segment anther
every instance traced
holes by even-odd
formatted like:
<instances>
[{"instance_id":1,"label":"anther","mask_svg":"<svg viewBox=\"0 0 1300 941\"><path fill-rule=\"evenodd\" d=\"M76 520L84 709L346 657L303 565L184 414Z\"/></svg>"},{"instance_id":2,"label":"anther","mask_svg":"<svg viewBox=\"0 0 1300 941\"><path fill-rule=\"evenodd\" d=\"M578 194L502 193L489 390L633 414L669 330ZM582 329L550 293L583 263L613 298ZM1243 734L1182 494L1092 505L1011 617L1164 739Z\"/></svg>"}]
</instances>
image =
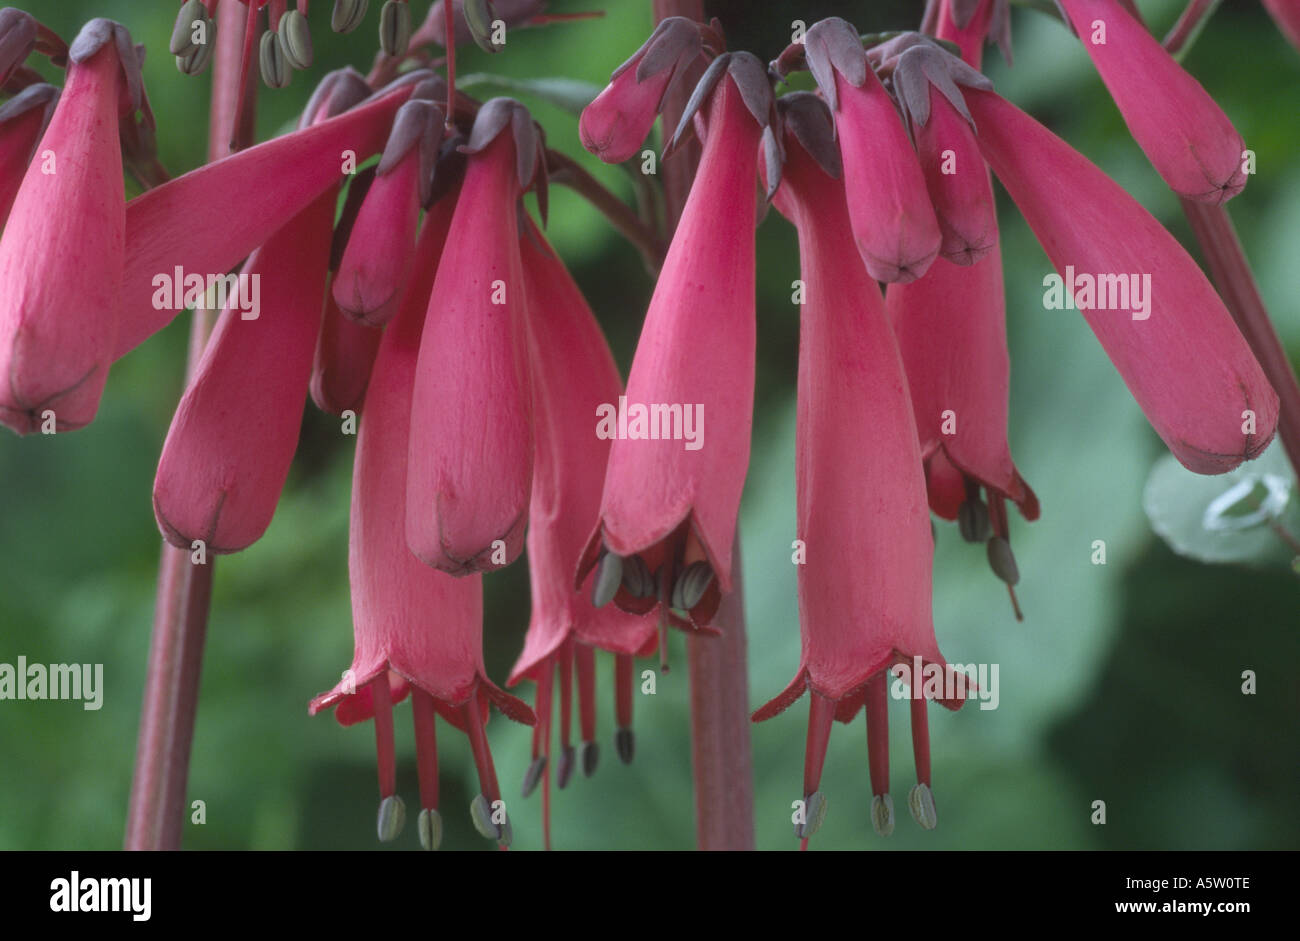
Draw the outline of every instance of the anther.
<instances>
[{"instance_id":1,"label":"anther","mask_svg":"<svg viewBox=\"0 0 1300 941\"><path fill-rule=\"evenodd\" d=\"M713 580L714 574L708 562L702 560L691 563L681 574L673 587L672 606L677 609L689 611L699 603Z\"/></svg>"},{"instance_id":2,"label":"anther","mask_svg":"<svg viewBox=\"0 0 1300 941\"><path fill-rule=\"evenodd\" d=\"M871 814L873 826L879 836L888 837L894 832L895 822L894 806L890 795L886 793L873 796Z\"/></svg>"},{"instance_id":3,"label":"anther","mask_svg":"<svg viewBox=\"0 0 1300 941\"><path fill-rule=\"evenodd\" d=\"M349 33L357 28L364 18L368 9L368 0L335 0L331 18L331 27L334 32L341 33Z\"/></svg>"},{"instance_id":4,"label":"anther","mask_svg":"<svg viewBox=\"0 0 1300 941\"><path fill-rule=\"evenodd\" d=\"M400 795L391 795L382 799L379 806L377 822L378 839L383 842L391 842L399 835L404 826L405 820L405 807Z\"/></svg>"},{"instance_id":5,"label":"anther","mask_svg":"<svg viewBox=\"0 0 1300 941\"><path fill-rule=\"evenodd\" d=\"M619 728L616 732L615 740L616 750L621 761L625 764L631 764L635 754L635 739L633 730L629 728Z\"/></svg>"},{"instance_id":6,"label":"anther","mask_svg":"<svg viewBox=\"0 0 1300 941\"><path fill-rule=\"evenodd\" d=\"M387 0L381 10L379 30L380 45L384 54L390 57L402 56L407 50L412 32L412 22L409 4L398 0Z\"/></svg>"},{"instance_id":7,"label":"anther","mask_svg":"<svg viewBox=\"0 0 1300 941\"><path fill-rule=\"evenodd\" d=\"M533 759L525 773L522 784L521 797L528 798L536 788L545 770L547 762L546 756L542 755Z\"/></svg>"},{"instance_id":8,"label":"anther","mask_svg":"<svg viewBox=\"0 0 1300 941\"><path fill-rule=\"evenodd\" d=\"M814 791L804 799L804 821L795 825L795 834L798 839L807 839L816 833L823 823L828 807L828 803L820 791Z\"/></svg>"},{"instance_id":9,"label":"anther","mask_svg":"<svg viewBox=\"0 0 1300 941\"><path fill-rule=\"evenodd\" d=\"M932 830L937 826L937 814L932 792L928 785L921 783L914 786L909 793L908 800L909 809L914 819L923 829Z\"/></svg>"},{"instance_id":10,"label":"anther","mask_svg":"<svg viewBox=\"0 0 1300 941\"><path fill-rule=\"evenodd\" d=\"M314 55L310 29L307 18L297 9L286 11L279 21L278 34L282 50L286 59L291 67L300 70L308 69L312 63Z\"/></svg>"},{"instance_id":11,"label":"anther","mask_svg":"<svg viewBox=\"0 0 1300 941\"><path fill-rule=\"evenodd\" d=\"M594 607L599 608L609 603L616 595L623 578L623 558L615 553L607 551L600 558L593 583L592 596L592 603Z\"/></svg>"},{"instance_id":12,"label":"anther","mask_svg":"<svg viewBox=\"0 0 1300 941\"><path fill-rule=\"evenodd\" d=\"M443 831L443 826L440 813L436 809L426 808L421 810L418 819L418 828L419 840L422 848L429 851L437 850L441 844Z\"/></svg>"}]
</instances>

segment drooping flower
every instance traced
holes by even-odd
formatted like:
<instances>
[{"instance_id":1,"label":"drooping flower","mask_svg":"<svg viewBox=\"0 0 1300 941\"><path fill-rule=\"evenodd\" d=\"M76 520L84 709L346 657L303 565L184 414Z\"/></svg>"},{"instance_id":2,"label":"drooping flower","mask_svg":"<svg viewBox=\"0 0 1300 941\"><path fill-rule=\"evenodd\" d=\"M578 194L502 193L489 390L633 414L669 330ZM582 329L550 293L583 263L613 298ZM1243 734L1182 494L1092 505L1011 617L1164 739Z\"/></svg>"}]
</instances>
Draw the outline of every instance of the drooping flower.
<instances>
[{"instance_id":1,"label":"drooping flower","mask_svg":"<svg viewBox=\"0 0 1300 941\"><path fill-rule=\"evenodd\" d=\"M1244 143L1229 119L1195 78L1182 68L1138 20L1117 0L1059 0L1122 115L1132 135L1159 174L1176 193L1198 201L1219 204L1227 201L1244 188L1247 176L1242 170Z\"/></svg>"},{"instance_id":2,"label":"drooping flower","mask_svg":"<svg viewBox=\"0 0 1300 941\"><path fill-rule=\"evenodd\" d=\"M412 260L420 207L428 199L434 165L443 134L442 112L432 101L412 100L403 105L394 121L393 130L357 216L332 285L332 295L341 310L353 319L372 326L382 326L396 313Z\"/></svg>"},{"instance_id":3,"label":"drooping flower","mask_svg":"<svg viewBox=\"0 0 1300 941\"><path fill-rule=\"evenodd\" d=\"M192 379L177 408L160 459L153 494L155 516L165 539L186 550L199 539L210 553L239 552L260 538L271 522L296 449L324 300L336 191L332 188L313 202L254 252L242 269Z\"/></svg>"},{"instance_id":4,"label":"drooping flower","mask_svg":"<svg viewBox=\"0 0 1300 941\"><path fill-rule=\"evenodd\" d=\"M95 417L112 359L121 314L125 219L119 120L140 106L142 84L136 52L126 28L107 19L94 19L85 26L70 49L67 83L38 147L43 156L28 166L0 241L0 421L22 435L40 428L52 413L57 430L77 429Z\"/></svg>"},{"instance_id":5,"label":"drooping flower","mask_svg":"<svg viewBox=\"0 0 1300 941\"><path fill-rule=\"evenodd\" d=\"M520 242L528 302L536 439L536 453L527 541L532 607L524 648L510 676L509 686L527 678L536 682L538 723L534 731L532 762L525 779L524 796L542 781L545 837L549 847L549 767L552 694L558 665L561 698L560 755L556 781L563 789L576 762L570 736L573 669L578 673L577 691L582 749L578 763L589 776L596 766L594 679L594 646L621 655L616 670L616 702L631 704L631 656L651 653L657 641L654 622L609 605L596 609L587 594L574 589L574 572L589 535L589 522L598 512L610 442L595 436L592 423L602 405L617 401L623 386L606 340L577 285L530 218ZM619 710L616 749L623 761L631 761L634 747L630 710Z\"/></svg>"},{"instance_id":6,"label":"drooping flower","mask_svg":"<svg viewBox=\"0 0 1300 941\"><path fill-rule=\"evenodd\" d=\"M1025 113L991 91L967 90L964 95L978 126L980 148L1061 275L1060 287L1072 297L1153 427L1182 464L1198 474L1224 473L1263 452L1275 431L1279 400L1222 302L1196 263L1155 218L1086 158Z\"/></svg>"},{"instance_id":7,"label":"drooping flower","mask_svg":"<svg viewBox=\"0 0 1300 941\"><path fill-rule=\"evenodd\" d=\"M674 142L707 98L709 106L702 160L650 303L623 400L604 411L598 433L613 438L598 521L583 556L577 584L595 567L592 592L597 607L614 599L623 609L640 614L661 607L661 630L682 621L668 609L685 612L694 626L707 625L731 584L732 545L749 455L755 370L754 243L756 208L755 180L760 141L771 122L772 96L768 76L759 61L747 52L719 55L696 87Z\"/></svg>"},{"instance_id":8,"label":"drooping flower","mask_svg":"<svg viewBox=\"0 0 1300 941\"><path fill-rule=\"evenodd\" d=\"M611 82L582 112L579 129L583 146L607 163L619 163L635 155L650 132L667 92L700 56L702 45L698 24L684 17L668 17L661 21L643 45L611 75Z\"/></svg>"},{"instance_id":9,"label":"drooping flower","mask_svg":"<svg viewBox=\"0 0 1300 941\"><path fill-rule=\"evenodd\" d=\"M1004 286L991 181L956 83L969 74L954 58L927 44L905 50L894 67L894 85L914 129L926 105L944 109L951 119L943 137L928 132L939 112L934 109L916 135L924 164L928 153L952 152L951 174L927 175L941 220L960 214L945 207L955 204L972 220L962 230L987 233L988 254L964 268L939 258L924 277L910 283L888 285L886 304L906 369L926 474L931 509L942 518L958 521L962 536L972 542L1000 541L990 552L1001 578L1019 578L1004 561L1012 558L1003 500L1014 501L1028 521L1038 518L1038 499L1016 470L1007 439L1010 365L1006 340ZM932 86L932 76L948 76L948 82ZM1013 580L1007 584L1018 617ZM947 198L955 190L959 199Z\"/></svg>"},{"instance_id":10,"label":"drooping flower","mask_svg":"<svg viewBox=\"0 0 1300 941\"><path fill-rule=\"evenodd\" d=\"M187 273L224 274L338 181L344 174L383 148L396 112L431 74L423 70L412 72L362 101L370 90L357 73L347 70L326 77L303 113L303 128L184 174L133 199L126 210L127 247L123 282L124 306L114 357L119 358L172 321L180 310L154 306L155 276L180 268ZM251 191L259 194L255 211L231 212Z\"/></svg>"},{"instance_id":11,"label":"drooping flower","mask_svg":"<svg viewBox=\"0 0 1300 941\"><path fill-rule=\"evenodd\" d=\"M512 719L531 725L536 721L530 709L487 679L482 652L482 586L480 576L456 578L423 565L409 552L405 538L406 459L421 333L435 269L451 229L454 198L443 197L427 215L417 248L415 273L396 319L384 332L358 438L353 482L349 558L356 656L336 688L313 699L310 713L337 706L337 720L345 726L374 717L380 780L379 839L392 841L400 830L406 811L397 793L392 704L411 692L420 790L419 838L424 849L436 849L442 837L435 728L437 715L468 735L482 788L471 804L471 816L479 833L507 847L512 836L484 729L490 702Z\"/></svg>"},{"instance_id":12,"label":"drooping flower","mask_svg":"<svg viewBox=\"0 0 1300 941\"><path fill-rule=\"evenodd\" d=\"M525 330L527 311L517 232L520 198L539 170L539 139L528 111L512 99L498 98L485 103L478 114L466 149L470 154L453 227L455 235L441 259L431 295L414 392L407 492L407 539L412 551L425 563L452 574L463 575L497 568L514 560L523 548L531 485L533 457L532 409Z\"/></svg>"},{"instance_id":13,"label":"drooping flower","mask_svg":"<svg viewBox=\"0 0 1300 941\"><path fill-rule=\"evenodd\" d=\"M820 779L833 719L848 723L866 706L874 823L883 836L893 831L893 808L888 793L887 687L891 668L919 660L936 670L949 671L934 636L931 611L932 542L919 450L903 366L887 320L881 294L854 251L846 193L834 147L830 111L812 94L794 93L779 99L785 119L787 160L774 203L798 228L801 275L806 291L800 326L797 445L797 534L807 554L798 571L802 656L795 678L783 692L753 714L754 722L772 718L809 691L809 725L803 795L806 818L796 825L796 835L806 840L818 826L825 807ZM930 777L926 703L920 683L914 677L911 708L918 781L908 800L917 821L928 830L936 824ZM962 705L958 697L943 703L953 709Z\"/></svg>"},{"instance_id":14,"label":"drooping flower","mask_svg":"<svg viewBox=\"0 0 1300 941\"><path fill-rule=\"evenodd\" d=\"M0 229L5 225L40 139L43 135L59 97L59 90L54 86L41 83L29 86L0 108Z\"/></svg>"},{"instance_id":15,"label":"drooping flower","mask_svg":"<svg viewBox=\"0 0 1300 941\"><path fill-rule=\"evenodd\" d=\"M909 281L923 275L939 252L941 235L920 165L892 98L871 68L856 29L844 20L833 16L811 26L805 37L806 62L835 116L836 130L844 166L844 181L855 242L869 273L880 282Z\"/></svg>"}]
</instances>

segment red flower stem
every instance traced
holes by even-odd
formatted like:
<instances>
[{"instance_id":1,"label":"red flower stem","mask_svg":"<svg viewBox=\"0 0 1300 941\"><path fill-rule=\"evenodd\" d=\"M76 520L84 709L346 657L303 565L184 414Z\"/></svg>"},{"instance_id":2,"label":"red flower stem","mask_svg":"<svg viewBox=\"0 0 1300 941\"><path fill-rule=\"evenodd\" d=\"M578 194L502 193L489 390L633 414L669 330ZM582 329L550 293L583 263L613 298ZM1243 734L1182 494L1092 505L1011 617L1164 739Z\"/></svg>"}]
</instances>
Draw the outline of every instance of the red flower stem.
<instances>
[{"instance_id":1,"label":"red flower stem","mask_svg":"<svg viewBox=\"0 0 1300 941\"><path fill-rule=\"evenodd\" d=\"M215 559L210 556L203 565L191 564L190 552L162 543L156 605L124 844L127 850L178 850L187 809L186 792ZM240 78L244 6L228 2L220 6L209 132L209 162L251 143L256 87L247 88L242 110ZM211 311L196 310L192 319L187 372L193 374L211 329Z\"/></svg>"},{"instance_id":2,"label":"red flower stem","mask_svg":"<svg viewBox=\"0 0 1300 941\"><path fill-rule=\"evenodd\" d=\"M549 182L565 185L584 198L603 214L613 227L639 250L649 271L657 273L664 259L665 246L652 227L644 222L636 211L605 187L571 157L550 149L546 153ZM673 161L680 159L674 155Z\"/></svg>"},{"instance_id":3,"label":"red flower stem","mask_svg":"<svg viewBox=\"0 0 1300 941\"><path fill-rule=\"evenodd\" d=\"M1261 298L1252 272L1227 211L1221 206L1181 199L1183 210L1200 245L1212 280L1280 400L1278 428L1282 444L1293 468L1300 476L1300 385Z\"/></svg>"},{"instance_id":4,"label":"red flower stem","mask_svg":"<svg viewBox=\"0 0 1300 941\"><path fill-rule=\"evenodd\" d=\"M753 779L742 568L738 532L732 562L733 591L723 598L713 624L721 630L719 638L693 634L688 637L692 713L692 759L695 787L697 845L700 850L743 850L754 849ZM701 148L693 138L661 166L665 193L666 221L669 234L676 228L699 163ZM665 136L676 127L687 100L703 70L698 62L684 81L678 82L665 100L661 120ZM652 0L655 24L670 16L683 16L698 22L705 21L703 0Z\"/></svg>"}]
</instances>

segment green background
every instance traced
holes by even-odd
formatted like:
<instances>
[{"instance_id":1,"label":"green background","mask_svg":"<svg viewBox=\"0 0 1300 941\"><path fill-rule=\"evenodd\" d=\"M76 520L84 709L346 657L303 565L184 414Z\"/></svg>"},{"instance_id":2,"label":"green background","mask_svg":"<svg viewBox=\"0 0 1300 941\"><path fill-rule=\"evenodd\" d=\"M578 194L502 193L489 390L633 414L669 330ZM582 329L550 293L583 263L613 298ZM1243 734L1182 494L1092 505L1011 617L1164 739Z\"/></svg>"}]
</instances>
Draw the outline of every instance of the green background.
<instances>
[{"instance_id":1,"label":"green background","mask_svg":"<svg viewBox=\"0 0 1300 941\"><path fill-rule=\"evenodd\" d=\"M1152 534L1141 507L1142 486L1162 447L1078 314L1041 308L1041 279L1051 268L1024 223L999 191L1012 360L1011 441L1018 465L1043 502L1040 522L1012 522L1026 621L1017 624L980 548L962 544L952 524L939 525L934 616L941 646L952 661L1000 663L1000 708L931 713L938 830L922 833L903 809L913 779L906 710L892 709L893 791L900 818L888 841L871 832L863 721L835 730L822 783L831 807L816 848L1297 848L1300 826L1297 802L1297 578L1284 569L1211 568L1177 558ZM185 317L114 367L97 421L78 433L0 439L0 661L104 663L104 708L88 713L76 702L0 702L0 849L109 849L121 846L152 614L159 541L149 499L156 462L183 379ZM373 731L306 716L307 700L336 681L352 654L346 566L351 439L309 404L298 459L268 535L241 555L219 559L189 786L190 799L205 801L207 821L184 829L187 849L376 848ZM753 458L743 509L752 704L761 704L787 684L799 658L794 566L794 384L798 322L788 294L799 269L793 229L773 212L759 230L759 368ZM1295 246L1300 244L1300 162L1296 158L1300 58L1253 1L1223 6L1186 61L1258 154L1258 173L1230 208L1292 359L1300 350ZM553 798L557 848L686 848L694 844L686 677L682 668L659 678L658 695L636 700L637 762L626 768L613 757L610 658L599 655L601 768ZM1050 16L1016 8L1014 69L990 52L986 64L999 90L1090 156L1190 245L1178 204L1135 146L1079 44ZM119 18L150 51L146 72L164 164L178 174L203 160L209 77L181 77L165 50L175 4L150 0L19 2L69 39L90 16ZM636 253L570 191L553 189L550 234L591 300L626 370L652 285ZM580 78L600 85L650 30L649 0L604 0L604 19L512 33L504 55L464 52L462 70ZM917 25L919 3L719 3L732 44L770 60L789 40L790 20L842 14L864 32ZM758 846L791 850L790 801L800 794L806 705L753 729ZM366 70L374 50L375 11L351 37L329 34L324 0L312 18L318 62L284 91L263 91L258 130L264 139L294 117L319 75L350 62ZM520 647L529 602L523 563L486 578L488 671L502 681ZM489 730L519 848L540 846L540 799L516 799L528 755L528 731L494 716ZM466 741L449 730L440 737L447 848L485 848L464 811L477 788ZM553 146L577 156L606 183L631 199L626 175L582 153L572 115L529 99ZM414 807L415 777L409 708L397 714L400 789ZM1178 12L1172 2L1140 4L1161 35ZM599 7L599 0L555 0L557 13ZM1090 564L1093 539L1107 541L1108 565ZM1240 674L1257 671L1258 695L1242 696ZM1090 824L1092 801L1107 801L1107 825ZM255 193L231 211L259 211ZM393 847L417 845L411 826ZM673 660L686 656L681 636L673 638Z\"/></svg>"}]
</instances>

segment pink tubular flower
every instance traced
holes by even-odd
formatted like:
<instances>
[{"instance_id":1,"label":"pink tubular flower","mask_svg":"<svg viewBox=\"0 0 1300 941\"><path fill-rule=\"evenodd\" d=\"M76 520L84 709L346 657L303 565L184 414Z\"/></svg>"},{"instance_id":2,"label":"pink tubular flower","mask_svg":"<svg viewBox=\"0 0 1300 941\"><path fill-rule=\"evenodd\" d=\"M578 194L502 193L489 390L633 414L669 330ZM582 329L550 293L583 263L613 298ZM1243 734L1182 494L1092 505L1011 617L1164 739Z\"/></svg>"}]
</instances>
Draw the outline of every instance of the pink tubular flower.
<instances>
[{"instance_id":1,"label":"pink tubular flower","mask_svg":"<svg viewBox=\"0 0 1300 941\"><path fill-rule=\"evenodd\" d=\"M157 309L153 303L155 275L181 267L185 273L215 274L228 272L244 257L341 179L352 156L358 164L384 147L396 111L430 75L425 71L412 72L353 107L369 90L359 75L348 70L325 77L304 114L304 128L189 172L132 200L126 208L127 249L124 280L124 314L114 357L119 358L169 323L180 311L173 308ZM249 191L259 194L255 211L231 212ZM335 115L312 125L322 115Z\"/></svg>"},{"instance_id":2,"label":"pink tubular flower","mask_svg":"<svg viewBox=\"0 0 1300 941\"><path fill-rule=\"evenodd\" d=\"M1207 92L1117 0L1059 0L1138 144L1167 185L1181 196L1219 205L1243 190L1247 178L1242 169L1244 143L1232 124Z\"/></svg>"},{"instance_id":3,"label":"pink tubular flower","mask_svg":"<svg viewBox=\"0 0 1300 941\"><path fill-rule=\"evenodd\" d=\"M965 97L978 126L981 150L1062 276L1064 289L1071 295L1157 433L1184 466L1200 474L1224 473L1261 453L1273 436L1278 414L1278 398L1214 289L1191 257L1150 214L1087 159L1019 109L991 92L967 90ZM1135 282L1145 295L1142 303L1119 288ZM1108 294L1106 305L1099 305L1093 288Z\"/></svg>"},{"instance_id":4,"label":"pink tubular flower","mask_svg":"<svg viewBox=\"0 0 1300 941\"><path fill-rule=\"evenodd\" d=\"M455 235L441 259L431 295L414 392L407 487L407 540L412 551L426 564L462 576L512 563L523 548L532 476L533 436L526 335L526 298L519 252L517 214L522 194L538 171L539 143L531 117L520 103L499 97L486 103L478 113L467 149L470 155L453 226Z\"/></svg>"},{"instance_id":5,"label":"pink tubular flower","mask_svg":"<svg viewBox=\"0 0 1300 941\"><path fill-rule=\"evenodd\" d=\"M59 98L59 89L49 84L36 84L28 87L0 108L0 229L5 225L38 143L43 134Z\"/></svg>"},{"instance_id":6,"label":"pink tubular flower","mask_svg":"<svg viewBox=\"0 0 1300 941\"><path fill-rule=\"evenodd\" d=\"M831 116L823 103L808 93L783 96L787 161L775 204L798 228L801 272L808 296L802 309L799 354L797 455L798 535L808 553L798 572L802 655L795 679L782 693L753 714L758 722L784 711L808 689L810 704L804 787L805 822L796 826L796 835L806 840L817 828L825 805L818 788L833 719L848 723L866 705L875 827L885 836L893 829L893 808L888 793L887 687L892 667L917 661L948 673L934 635L931 612L932 541L918 444L902 364L886 318L880 291L852 249L852 230L832 137ZM918 781L908 801L918 822L928 830L937 823L930 786L926 701L918 678L914 678L912 712ZM960 697L943 702L950 708L960 708Z\"/></svg>"},{"instance_id":7,"label":"pink tubular flower","mask_svg":"<svg viewBox=\"0 0 1300 941\"><path fill-rule=\"evenodd\" d=\"M970 116L957 84L990 89L993 85L981 74L933 44L923 42L904 50L893 69L893 80L900 104L914 135L919 159L942 236L940 254L952 263L965 266L973 264L990 251L998 239L996 214L987 172L975 138Z\"/></svg>"},{"instance_id":8,"label":"pink tubular flower","mask_svg":"<svg viewBox=\"0 0 1300 941\"><path fill-rule=\"evenodd\" d=\"M805 35L806 62L833 112L844 168L844 182L855 241L868 271L875 279L887 282L914 280L924 274L939 252L941 235L920 165L892 99L871 68L855 27L836 16L815 23Z\"/></svg>"},{"instance_id":9,"label":"pink tubular flower","mask_svg":"<svg viewBox=\"0 0 1300 941\"><path fill-rule=\"evenodd\" d=\"M375 717L381 801L378 817L379 839L395 839L405 817L403 801L397 796L392 704L411 691L420 793L419 838L424 849L436 849L441 839L435 721L437 714L468 735L482 788L471 804L471 817L481 834L506 846L511 842L511 827L501 799L485 729L489 701L509 717L530 726L536 721L529 707L496 687L486 676L482 654L482 585L479 577L457 579L422 565L408 550L405 537L406 456L421 331L434 270L449 234L454 197L436 202L425 221L416 252L416 272L396 319L384 333L357 443L352 498L349 563L355 638L355 658L342 683L311 701L311 714L337 705L336 718L345 725Z\"/></svg>"},{"instance_id":10,"label":"pink tubular flower","mask_svg":"<svg viewBox=\"0 0 1300 941\"><path fill-rule=\"evenodd\" d=\"M708 625L731 582L732 545L749 455L755 368L755 180L760 140L771 122L772 96L765 68L748 52L720 55L701 79L678 129L679 136L699 106L709 97L707 128L701 163L650 303L629 378L626 397L601 409L596 434L614 438L604 484L599 520L583 555L578 584L594 566L593 602L599 607L612 599L633 614L661 608L661 632L670 623L683 624L669 609L687 612L694 626ZM661 420L653 431L646 425L657 414Z\"/></svg>"},{"instance_id":11,"label":"pink tubular flower","mask_svg":"<svg viewBox=\"0 0 1300 941\"><path fill-rule=\"evenodd\" d=\"M576 660L582 744L581 767L590 776L596 764L593 646L626 656L650 654L657 640L653 622L611 606L595 609L587 595L574 589L573 576L589 534L588 521L597 514L610 443L596 436L589 422L603 403L614 402L622 391L621 379L603 334L580 291L539 230L528 220L520 245L529 300L531 353L536 427L536 454L527 540L532 606L525 646L511 674L509 686L528 678L537 684L538 725L534 732L532 763L525 779L525 797L541 779L548 800L546 772L550 750L551 699L557 663L561 682L561 756L558 771L558 785L564 788L574 763L569 726L573 666ZM624 761L631 761L634 745L629 714L616 731L617 752ZM630 699L632 676L619 671L616 680L619 700Z\"/></svg>"},{"instance_id":12,"label":"pink tubular flower","mask_svg":"<svg viewBox=\"0 0 1300 941\"><path fill-rule=\"evenodd\" d=\"M139 63L127 29L111 21L97 18L86 25L69 51L68 80L39 146L39 157L27 169L0 242L0 421L22 435L39 429L52 412L57 430L78 429L94 419L108 374L121 313L125 223L119 119L139 106L142 93Z\"/></svg>"},{"instance_id":13,"label":"pink tubular flower","mask_svg":"<svg viewBox=\"0 0 1300 941\"><path fill-rule=\"evenodd\" d=\"M583 146L606 163L619 163L632 157L644 142L661 108L664 97L677 79L685 73L701 54L702 44L698 25L685 17L668 17L660 22L646 42L612 74L610 83L582 112L579 129Z\"/></svg>"},{"instance_id":14,"label":"pink tubular flower","mask_svg":"<svg viewBox=\"0 0 1300 941\"><path fill-rule=\"evenodd\" d=\"M420 208L427 200L443 128L443 111L431 101L411 100L398 111L390 138L356 219L332 286L332 295L341 310L353 319L373 326L382 326L395 314L412 261Z\"/></svg>"},{"instance_id":15,"label":"pink tubular flower","mask_svg":"<svg viewBox=\"0 0 1300 941\"><path fill-rule=\"evenodd\" d=\"M336 193L330 189L255 251L243 268L191 382L178 407L166 438L154 486L154 510L161 532L171 544L187 549L201 539L209 552L224 553L240 551L261 537L273 517L296 448L324 297Z\"/></svg>"}]
</instances>

